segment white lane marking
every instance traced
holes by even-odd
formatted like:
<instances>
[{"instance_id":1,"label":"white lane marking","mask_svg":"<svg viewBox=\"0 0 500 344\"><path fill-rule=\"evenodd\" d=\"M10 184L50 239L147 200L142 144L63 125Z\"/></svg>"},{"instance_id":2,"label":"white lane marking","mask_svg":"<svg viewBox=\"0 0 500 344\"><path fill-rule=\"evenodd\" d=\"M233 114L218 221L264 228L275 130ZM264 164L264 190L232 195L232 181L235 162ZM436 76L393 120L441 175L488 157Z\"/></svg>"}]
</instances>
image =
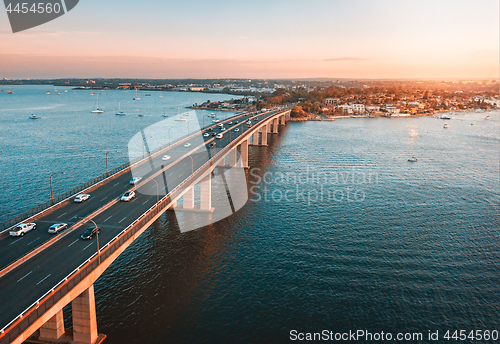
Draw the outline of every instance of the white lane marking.
<instances>
[{"instance_id":1,"label":"white lane marking","mask_svg":"<svg viewBox=\"0 0 500 344\"><path fill-rule=\"evenodd\" d=\"M73 218L77 218L77 215L73 216L75 217L70 218L70 220L75 219Z\"/></svg>"},{"instance_id":2,"label":"white lane marking","mask_svg":"<svg viewBox=\"0 0 500 344\"><path fill-rule=\"evenodd\" d=\"M92 244L93 246L93 242L90 243L90 244L86 246L83 250L84 250L91 246Z\"/></svg>"},{"instance_id":3,"label":"white lane marking","mask_svg":"<svg viewBox=\"0 0 500 344\"><path fill-rule=\"evenodd\" d=\"M133 202L137 200L137 198L135 198L130 202Z\"/></svg>"},{"instance_id":4,"label":"white lane marking","mask_svg":"<svg viewBox=\"0 0 500 344\"><path fill-rule=\"evenodd\" d=\"M52 275L50 274L43 279L36 284L38 285L48 278L49 277Z\"/></svg>"},{"instance_id":5,"label":"white lane marking","mask_svg":"<svg viewBox=\"0 0 500 344\"><path fill-rule=\"evenodd\" d=\"M170 176L174 173L172 172L168 175Z\"/></svg>"},{"instance_id":6,"label":"white lane marking","mask_svg":"<svg viewBox=\"0 0 500 344\"><path fill-rule=\"evenodd\" d=\"M100 200L101 202L107 199L107 197L104 198Z\"/></svg>"},{"instance_id":7,"label":"white lane marking","mask_svg":"<svg viewBox=\"0 0 500 344\"><path fill-rule=\"evenodd\" d=\"M120 184L119 182L115 184L113 185L116 186Z\"/></svg>"},{"instance_id":8,"label":"white lane marking","mask_svg":"<svg viewBox=\"0 0 500 344\"><path fill-rule=\"evenodd\" d=\"M26 277L32 273L32 271L31 271L25 275L17 281L18 283Z\"/></svg>"},{"instance_id":9,"label":"white lane marking","mask_svg":"<svg viewBox=\"0 0 500 344\"><path fill-rule=\"evenodd\" d=\"M147 200L142 204L144 205L148 202L150 201L148 200Z\"/></svg>"},{"instance_id":10,"label":"white lane marking","mask_svg":"<svg viewBox=\"0 0 500 344\"><path fill-rule=\"evenodd\" d=\"M119 223L123 222L126 218L125 216L123 219L119 221Z\"/></svg>"},{"instance_id":11,"label":"white lane marking","mask_svg":"<svg viewBox=\"0 0 500 344\"><path fill-rule=\"evenodd\" d=\"M111 218L113 216L109 216L108 218L103 221L104 222L105 222Z\"/></svg>"},{"instance_id":12,"label":"white lane marking","mask_svg":"<svg viewBox=\"0 0 500 344\"><path fill-rule=\"evenodd\" d=\"M76 240L72 243L69 245L67 246L69 247L73 245L74 244L80 240L78 239Z\"/></svg>"},{"instance_id":13,"label":"white lane marking","mask_svg":"<svg viewBox=\"0 0 500 344\"><path fill-rule=\"evenodd\" d=\"M64 213L57 217L58 219L65 215L66 213L67 212Z\"/></svg>"},{"instance_id":14,"label":"white lane marking","mask_svg":"<svg viewBox=\"0 0 500 344\"><path fill-rule=\"evenodd\" d=\"M156 188L156 184L152 186L151 189Z\"/></svg>"},{"instance_id":15,"label":"white lane marking","mask_svg":"<svg viewBox=\"0 0 500 344\"><path fill-rule=\"evenodd\" d=\"M9 245L11 245L19 241L20 240L24 239L22 237L16 240Z\"/></svg>"},{"instance_id":16,"label":"white lane marking","mask_svg":"<svg viewBox=\"0 0 500 344\"><path fill-rule=\"evenodd\" d=\"M35 242L36 241L40 239L40 237L38 237L38 238L34 240L27 244L28 246Z\"/></svg>"}]
</instances>

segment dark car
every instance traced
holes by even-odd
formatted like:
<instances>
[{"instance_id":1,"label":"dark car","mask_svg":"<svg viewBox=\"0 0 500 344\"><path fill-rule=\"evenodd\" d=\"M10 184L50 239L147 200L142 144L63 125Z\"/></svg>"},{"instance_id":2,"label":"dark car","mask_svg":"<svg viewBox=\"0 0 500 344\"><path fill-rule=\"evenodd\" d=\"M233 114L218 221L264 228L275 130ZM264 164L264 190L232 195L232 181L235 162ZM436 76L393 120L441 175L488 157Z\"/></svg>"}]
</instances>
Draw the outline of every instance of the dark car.
<instances>
[{"instance_id":1,"label":"dark car","mask_svg":"<svg viewBox=\"0 0 500 344\"><path fill-rule=\"evenodd\" d=\"M207 131L213 131L213 128L211 127L207 129L209 130Z\"/></svg>"},{"instance_id":2,"label":"dark car","mask_svg":"<svg viewBox=\"0 0 500 344\"><path fill-rule=\"evenodd\" d=\"M212 135L212 136L216 136L218 134L214 132Z\"/></svg>"},{"instance_id":3,"label":"dark car","mask_svg":"<svg viewBox=\"0 0 500 344\"><path fill-rule=\"evenodd\" d=\"M238 124L239 122L240 121L235 121L235 124Z\"/></svg>"},{"instance_id":4,"label":"dark car","mask_svg":"<svg viewBox=\"0 0 500 344\"><path fill-rule=\"evenodd\" d=\"M90 227L92 228L88 228L81 236L81 238L85 240L90 239L92 239L94 234L95 234L98 232L100 232L100 227Z\"/></svg>"},{"instance_id":5,"label":"dark car","mask_svg":"<svg viewBox=\"0 0 500 344\"><path fill-rule=\"evenodd\" d=\"M209 148L212 148L216 146L216 143L214 142L212 142L209 144Z\"/></svg>"}]
</instances>

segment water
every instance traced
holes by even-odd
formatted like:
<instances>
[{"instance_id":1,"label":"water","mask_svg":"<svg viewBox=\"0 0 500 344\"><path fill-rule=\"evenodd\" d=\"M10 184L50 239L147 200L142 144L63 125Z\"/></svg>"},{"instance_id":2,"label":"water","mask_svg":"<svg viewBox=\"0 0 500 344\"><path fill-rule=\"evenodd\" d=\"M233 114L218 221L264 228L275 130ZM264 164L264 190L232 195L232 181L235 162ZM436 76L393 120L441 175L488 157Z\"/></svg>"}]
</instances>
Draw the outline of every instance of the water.
<instances>
[{"instance_id":1,"label":"water","mask_svg":"<svg viewBox=\"0 0 500 344\"><path fill-rule=\"evenodd\" d=\"M422 342L428 343L428 331L439 331L441 343L446 330L499 330L499 226L499 113L492 113L488 122L482 113L463 113L448 121L450 129L443 129L444 121L428 117L389 119L344 119L333 122L290 123L277 135L270 136L269 146L250 148L250 169L247 173L250 202L234 215L205 228L180 234L173 214L164 215L117 259L95 285L99 331L108 334L107 343L289 342L291 329L303 332L365 330L375 333L415 332L424 334ZM87 168L102 169L101 148L124 145L129 139L123 126L116 130L109 124L106 140L99 138L100 145L84 140L74 143L75 153L53 160L51 168L67 169L78 164L80 151L96 157ZM8 188L1 191L11 198L25 199L33 190ZM13 148L26 162L33 158L31 150L17 146ZM27 166L30 184L38 188L35 168ZM207 95L175 94L191 104L198 95L203 100ZM411 155L419 158L417 163L406 162ZM47 135L42 135L41 142L48 142Z\"/></svg>"},{"instance_id":2,"label":"water","mask_svg":"<svg viewBox=\"0 0 500 344\"><path fill-rule=\"evenodd\" d=\"M50 196L49 176L55 172L65 172L65 175L54 175L53 180L54 195L59 195L106 172L106 163L105 156L108 151L108 164L111 169L129 161L128 143L137 132L164 119L163 114L173 117L190 110L184 108L195 103L200 104L207 100L216 101L240 97L218 94L139 91L138 95L143 101L134 101L135 92L111 90L95 91L99 96L99 107L106 111L100 115L91 113L96 104L96 95L91 95L91 90L74 90L70 87L57 87L58 95L53 86L12 86L13 95L8 95L6 91L0 93L0 171L4 185L0 190L0 223L49 200ZM170 132L171 140L188 133L188 122L170 121L173 126ZM195 128L207 123L212 119L206 116L215 111L195 110L199 123L189 123L191 131ZM119 102L121 111L127 112L127 116L114 116L118 111ZM234 112L217 112L218 116L224 118ZM35 120L28 118L33 113L43 118ZM8 90L3 85L0 89ZM141 112L145 117L138 117ZM52 92L46 96L46 91Z\"/></svg>"}]
</instances>

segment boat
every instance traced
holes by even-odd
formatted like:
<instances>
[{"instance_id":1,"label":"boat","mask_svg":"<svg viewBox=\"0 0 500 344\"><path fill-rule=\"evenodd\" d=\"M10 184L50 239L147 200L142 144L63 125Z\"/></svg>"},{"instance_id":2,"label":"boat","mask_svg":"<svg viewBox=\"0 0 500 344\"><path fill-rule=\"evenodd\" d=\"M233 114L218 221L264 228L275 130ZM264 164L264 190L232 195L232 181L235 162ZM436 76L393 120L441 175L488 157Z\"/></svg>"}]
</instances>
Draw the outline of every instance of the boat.
<instances>
[{"instance_id":1,"label":"boat","mask_svg":"<svg viewBox=\"0 0 500 344\"><path fill-rule=\"evenodd\" d=\"M13 94L13 92L10 88L7 93L9 94Z\"/></svg>"},{"instance_id":2,"label":"boat","mask_svg":"<svg viewBox=\"0 0 500 344\"><path fill-rule=\"evenodd\" d=\"M440 116L439 119L449 120L452 118L449 116L444 114Z\"/></svg>"},{"instance_id":3,"label":"boat","mask_svg":"<svg viewBox=\"0 0 500 344\"><path fill-rule=\"evenodd\" d=\"M58 92L57 95L58 95L62 94Z\"/></svg>"},{"instance_id":4,"label":"boat","mask_svg":"<svg viewBox=\"0 0 500 344\"><path fill-rule=\"evenodd\" d=\"M175 121L186 121L186 118L179 118L181 117L177 118L176 117Z\"/></svg>"},{"instance_id":5,"label":"boat","mask_svg":"<svg viewBox=\"0 0 500 344\"><path fill-rule=\"evenodd\" d=\"M161 116L166 117L170 117L165 113Z\"/></svg>"},{"instance_id":6,"label":"boat","mask_svg":"<svg viewBox=\"0 0 500 344\"><path fill-rule=\"evenodd\" d=\"M139 114L138 117L144 117L144 115L143 114Z\"/></svg>"},{"instance_id":7,"label":"boat","mask_svg":"<svg viewBox=\"0 0 500 344\"><path fill-rule=\"evenodd\" d=\"M63 91L67 93L68 91L67 90Z\"/></svg>"},{"instance_id":8,"label":"boat","mask_svg":"<svg viewBox=\"0 0 500 344\"><path fill-rule=\"evenodd\" d=\"M147 94L144 96L151 96L151 94Z\"/></svg>"},{"instance_id":9,"label":"boat","mask_svg":"<svg viewBox=\"0 0 500 344\"><path fill-rule=\"evenodd\" d=\"M32 115L28 117L31 119L40 119L41 117L34 114L33 113Z\"/></svg>"},{"instance_id":10,"label":"boat","mask_svg":"<svg viewBox=\"0 0 500 344\"><path fill-rule=\"evenodd\" d=\"M483 119L488 120L490 119L490 116L488 115Z\"/></svg>"},{"instance_id":11,"label":"boat","mask_svg":"<svg viewBox=\"0 0 500 344\"><path fill-rule=\"evenodd\" d=\"M125 116L126 114L125 112L121 111L120 110L120 101L119 103L119 107L118 111L115 115L121 116Z\"/></svg>"},{"instance_id":12,"label":"boat","mask_svg":"<svg viewBox=\"0 0 500 344\"><path fill-rule=\"evenodd\" d=\"M49 95L51 92L52 91L47 91L45 94Z\"/></svg>"},{"instance_id":13,"label":"boat","mask_svg":"<svg viewBox=\"0 0 500 344\"><path fill-rule=\"evenodd\" d=\"M143 100L141 98L137 96L137 88L135 89L136 91L136 97L132 99L135 100Z\"/></svg>"},{"instance_id":14,"label":"boat","mask_svg":"<svg viewBox=\"0 0 500 344\"><path fill-rule=\"evenodd\" d=\"M98 105L98 96L97 94L96 105L96 109L91 111L91 113L102 113L105 111L101 109L100 109Z\"/></svg>"},{"instance_id":15,"label":"boat","mask_svg":"<svg viewBox=\"0 0 500 344\"><path fill-rule=\"evenodd\" d=\"M415 157L412 157L407 160L409 162L416 162L419 160Z\"/></svg>"},{"instance_id":16,"label":"boat","mask_svg":"<svg viewBox=\"0 0 500 344\"><path fill-rule=\"evenodd\" d=\"M443 126L443 128L448 128L449 127L448 124L445 123Z\"/></svg>"}]
</instances>

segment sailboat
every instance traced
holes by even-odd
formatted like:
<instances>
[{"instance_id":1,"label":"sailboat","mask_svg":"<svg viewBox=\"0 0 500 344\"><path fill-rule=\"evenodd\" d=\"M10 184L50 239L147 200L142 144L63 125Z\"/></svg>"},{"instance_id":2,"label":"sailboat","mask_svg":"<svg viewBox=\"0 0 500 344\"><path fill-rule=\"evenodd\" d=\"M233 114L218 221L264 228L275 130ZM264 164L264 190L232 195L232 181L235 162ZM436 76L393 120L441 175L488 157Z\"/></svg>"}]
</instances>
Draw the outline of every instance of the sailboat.
<instances>
[{"instance_id":1,"label":"sailboat","mask_svg":"<svg viewBox=\"0 0 500 344\"><path fill-rule=\"evenodd\" d=\"M101 109L100 109L98 105L98 96L97 94L96 105L96 109L91 111L91 113L102 113L105 111Z\"/></svg>"},{"instance_id":2,"label":"sailboat","mask_svg":"<svg viewBox=\"0 0 500 344\"><path fill-rule=\"evenodd\" d=\"M125 116L126 114L125 112L121 111L120 110L120 101L119 103L119 108L117 113L116 114L116 115L121 116Z\"/></svg>"},{"instance_id":3,"label":"sailboat","mask_svg":"<svg viewBox=\"0 0 500 344\"><path fill-rule=\"evenodd\" d=\"M136 91L136 97L132 99L135 100L143 100L141 98L137 96L137 88L135 89Z\"/></svg>"}]
</instances>

